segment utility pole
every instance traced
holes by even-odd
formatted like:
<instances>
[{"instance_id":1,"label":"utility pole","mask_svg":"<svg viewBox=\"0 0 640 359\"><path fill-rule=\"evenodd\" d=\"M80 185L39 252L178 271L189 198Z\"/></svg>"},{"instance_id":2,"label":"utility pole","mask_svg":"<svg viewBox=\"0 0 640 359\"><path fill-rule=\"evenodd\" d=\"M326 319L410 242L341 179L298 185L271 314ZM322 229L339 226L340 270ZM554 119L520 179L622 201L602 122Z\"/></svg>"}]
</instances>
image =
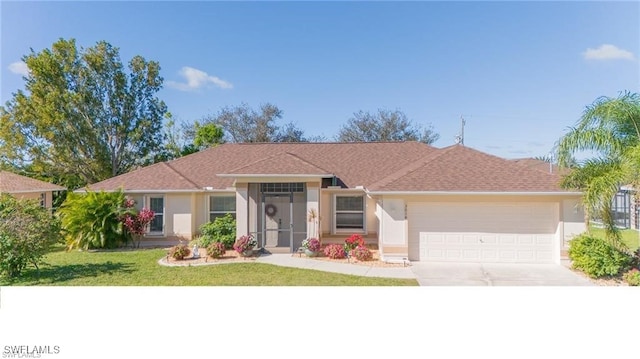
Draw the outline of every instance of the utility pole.
<instances>
[{"instance_id":1,"label":"utility pole","mask_svg":"<svg viewBox=\"0 0 640 359\"><path fill-rule=\"evenodd\" d=\"M461 122L461 130L460 134L455 137L456 143L462 145L464 145L464 127L466 122L462 115L460 116Z\"/></svg>"}]
</instances>

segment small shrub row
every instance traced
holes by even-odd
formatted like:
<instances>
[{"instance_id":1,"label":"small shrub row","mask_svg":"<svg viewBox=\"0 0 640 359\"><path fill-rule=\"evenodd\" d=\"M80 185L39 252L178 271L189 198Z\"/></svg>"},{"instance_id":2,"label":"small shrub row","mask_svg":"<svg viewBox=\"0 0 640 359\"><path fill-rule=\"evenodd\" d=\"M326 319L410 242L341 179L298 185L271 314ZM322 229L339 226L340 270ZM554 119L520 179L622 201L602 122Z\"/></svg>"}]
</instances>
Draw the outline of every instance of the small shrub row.
<instances>
[{"instance_id":1,"label":"small shrub row","mask_svg":"<svg viewBox=\"0 0 640 359\"><path fill-rule=\"evenodd\" d=\"M593 278L608 276L615 276L628 269L632 261L631 256L619 250L609 243L602 239L591 236L588 234L583 234L570 241L568 254L573 263L573 267L582 271L589 276Z\"/></svg>"},{"instance_id":2,"label":"small shrub row","mask_svg":"<svg viewBox=\"0 0 640 359\"><path fill-rule=\"evenodd\" d=\"M189 256L191 253L191 251L187 245L181 243L171 248L168 255L176 260L182 260Z\"/></svg>"}]
</instances>

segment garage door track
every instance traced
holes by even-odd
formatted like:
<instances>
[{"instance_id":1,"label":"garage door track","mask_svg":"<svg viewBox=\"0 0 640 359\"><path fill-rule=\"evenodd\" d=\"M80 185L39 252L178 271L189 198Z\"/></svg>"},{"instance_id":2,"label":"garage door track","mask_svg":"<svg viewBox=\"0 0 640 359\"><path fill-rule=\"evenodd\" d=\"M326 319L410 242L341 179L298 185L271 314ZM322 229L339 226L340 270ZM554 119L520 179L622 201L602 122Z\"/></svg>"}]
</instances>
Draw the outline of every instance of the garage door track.
<instances>
[{"instance_id":1,"label":"garage door track","mask_svg":"<svg viewBox=\"0 0 640 359\"><path fill-rule=\"evenodd\" d=\"M587 279L576 274L562 265L550 264L522 264L484 263L412 262L412 270L415 274L418 281L422 286L590 286L595 285Z\"/></svg>"}]
</instances>

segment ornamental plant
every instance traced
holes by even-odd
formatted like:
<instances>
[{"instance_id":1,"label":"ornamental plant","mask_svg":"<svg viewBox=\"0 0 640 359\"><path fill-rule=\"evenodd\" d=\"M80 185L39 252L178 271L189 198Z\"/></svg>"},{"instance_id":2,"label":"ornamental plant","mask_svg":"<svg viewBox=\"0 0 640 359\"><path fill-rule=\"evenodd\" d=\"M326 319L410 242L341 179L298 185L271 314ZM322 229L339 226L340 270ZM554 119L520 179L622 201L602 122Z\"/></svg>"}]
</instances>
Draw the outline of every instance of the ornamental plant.
<instances>
[{"instance_id":1,"label":"ornamental plant","mask_svg":"<svg viewBox=\"0 0 640 359\"><path fill-rule=\"evenodd\" d=\"M228 213L224 216L216 218L213 222L209 222L201 226L200 229L202 235L199 240L199 246L206 248L213 242L220 242L224 244L227 249L232 249L236 239L236 220Z\"/></svg>"},{"instance_id":2,"label":"ornamental plant","mask_svg":"<svg viewBox=\"0 0 640 359\"><path fill-rule=\"evenodd\" d=\"M257 242L252 235L244 235L237 239L238 240L234 243L233 248L237 252L241 254L246 251L254 248L257 244Z\"/></svg>"},{"instance_id":3,"label":"ornamental plant","mask_svg":"<svg viewBox=\"0 0 640 359\"><path fill-rule=\"evenodd\" d=\"M182 260L190 255L191 251L187 245L182 243L180 243L170 249L169 255L173 258L177 260Z\"/></svg>"},{"instance_id":4,"label":"ornamental plant","mask_svg":"<svg viewBox=\"0 0 640 359\"><path fill-rule=\"evenodd\" d=\"M219 258L223 256L226 252L226 249L224 244L220 242L213 242L215 243L211 243L207 248L206 246L207 255L211 257L212 258Z\"/></svg>"},{"instance_id":5,"label":"ornamental plant","mask_svg":"<svg viewBox=\"0 0 640 359\"><path fill-rule=\"evenodd\" d=\"M341 259L345 258L346 254L345 250L343 245L337 244L330 244L325 247L324 252L325 256L326 256L332 259Z\"/></svg>"},{"instance_id":6,"label":"ornamental plant","mask_svg":"<svg viewBox=\"0 0 640 359\"><path fill-rule=\"evenodd\" d=\"M373 255L372 253L367 247L363 246L359 246L353 250L351 252L353 257L360 261L368 261L373 259Z\"/></svg>"},{"instance_id":7,"label":"ornamental plant","mask_svg":"<svg viewBox=\"0 0 640 359\"><path fill-rule=\"evenodd\" d=\"M132 235L137 242L138 248L140 243L140 239L145 233L148 226L154 218L155 214L152 210L143 207L139 212L134 208L135 202L132 198L126 197L124 203L124 207L128 210L122 215L120 220L129 234Z\"/></svg>"},{"instance_id":8,"label":"ornamental plant","mask_svg":"<svg viewBox=\"0 0 640 359\"><path fill-rule=\"evenodd\" d=\"M318 238L311 238L309 239L305 239L302 243L302 247L312 252L319 252L321 249L321 244Z\"/></svg>"},{"instance_id":9,"label":"ornamental plant","mask_svg":"<svg viewBox=\"0 0 640 359\"><path fill-rule=\"evenodd\" d=\"M351 251L359 246L364 246L364 241L361 235L357 234L352 234L351 236L346 239L345 240L344 248L347 253L351 252Z\"/></svg>"},{"instance_id":10,"label":"ornamental plant","mask_svg":"<svg viewBox=\"0 0 640 359\"><path fill-rule=\"evenodd\" d=\"M631 286L640 286L640 270L634 268L626 272L623 276L623 280L629 284Z\"/></svg>"},{"instance_id":11,"label":"ornamental plant","mask_svg":"<svg viewBox=\"0 0 640 359\"><path fill-rule=\"evenodd\" d=\"M605 240L587 234L583 234L576 237L569 242L569 248L568 253L569 257L572 261L572 265L575 269L579 269L592 278L596 278L608 276L616 276L630 267L632 260L631 256L621 251Z\"/></svg>"}]
</instances>

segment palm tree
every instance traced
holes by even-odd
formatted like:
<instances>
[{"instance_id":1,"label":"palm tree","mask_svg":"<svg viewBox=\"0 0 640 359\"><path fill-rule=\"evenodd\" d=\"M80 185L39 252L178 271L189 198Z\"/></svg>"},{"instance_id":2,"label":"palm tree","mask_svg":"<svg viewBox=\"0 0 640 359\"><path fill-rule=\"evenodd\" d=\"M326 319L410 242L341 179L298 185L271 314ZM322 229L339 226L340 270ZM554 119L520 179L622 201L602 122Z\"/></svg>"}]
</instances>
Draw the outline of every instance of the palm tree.
<instances>
[{"instance_id":1,"label":"palm tree","mask_svg":"<svg viewBox=\"0 0 640 359\"><path fill-rule=\"evenodd\" d=\"M563 178L562 184L563 188L583 190L583 200L587 225L592 216L601 218L605 227L607 240L621 249L625 249L611 211L612 200L621 185L632 185L635 189L640 188L640 99L639 93L623 92L617 98L601 97L588 106L575 126L564 136L559 141L556 148L558 161L561 166L567 166L575 152L592 151L596 156L585 161Z\"/></svg>"}]
</instances>

